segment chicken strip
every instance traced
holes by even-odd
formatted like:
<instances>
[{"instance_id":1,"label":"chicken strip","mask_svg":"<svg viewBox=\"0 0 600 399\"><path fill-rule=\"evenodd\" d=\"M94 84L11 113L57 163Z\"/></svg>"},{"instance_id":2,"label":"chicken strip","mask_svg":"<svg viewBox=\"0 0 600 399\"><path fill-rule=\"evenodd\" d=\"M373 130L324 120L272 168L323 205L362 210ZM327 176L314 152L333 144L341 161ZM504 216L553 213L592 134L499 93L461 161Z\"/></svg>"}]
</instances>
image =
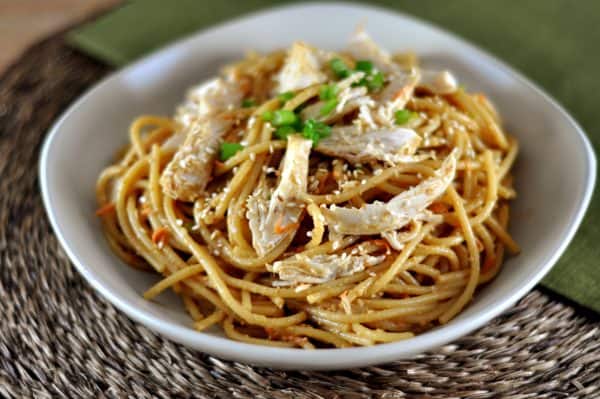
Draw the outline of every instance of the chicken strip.
<instances>
[{"instance_id":1,"label":"chicken strip","mask_svg":"<svg viewBox=\"0 0 600 399\"><path fill-rule=\"evenodd\" d=\"M368 235L379 234L383 232L401 229L413 220L422 220L430 217L426 208L437 198L443 194L454 179L457 160L454 150L444 161L433 177L429 178L416 186L399 194L386 203L380 202L375 202L359 208L349 208L332 205L328 208L323 208L322 213L330 230L337 234L362 235Z\"/></svg>"},{"instance_id":2,"label":"chicken strip","mask_svg":"<svg viewBox=\"0 0 600 399\"><path fill-rule=\"evenodd\" d=\"M160 181L164 193L172 198L185 201L193 201L202 194L211 178L214 161L222 138L232 125L232 121L220 118L217 114L231 107L240 106L243 94L236 83L217 78L191 90L186 101L178 110L175 118L183 128L164 144L170 146L176 145L183 140L176 153L163 172Z\"/></svg>"},{"instance_id":3,"label":"chicken strip","mask_svg":"<svg viewBox=\"0 0 600 399\"><path fill-rule=\"evenodd\" d=\"M275 78L278 83L276 90L277 93L300 90L312 85L325 82L328 78L322 71L323 64L326 62L327 55L325 53L315 49L302 42L295 42L292 47L280 72Z\"/></svg>"},{"instance_id":4,"label":"chicken strip","mask_svg":"<svg viewBox=\"0 0 600 399\"><path fill-rule=\"evenodd\" d=\"M365 254L354 255L343 253L341 254L323 254L310 257L303 255L296 255L283 260L274 262L268 269L274 273L278 274L281 281L276 282L281 286L300 283L317 284L321 284L339 277L347 276L365 270L365 268L373 266L378 264L385 260L385 255L375 256Z\"/></svg>"},{"instance_id":5,"label":"chicken strip","mask_svg":"<svg viewBox=\"0 0 600 399\"><path fill-rule=\"evenodd\" d=\"M306 192L307 187L309 158L312 142L298 135L288 136L288 143L278 186L271 194L266 184L260 184L248 198L246 215L249 221L249 225L252 235L253 246L259 256L263 256L273 249L285 238L295 234L299 226L299 219L304 208L300 200L295 201L301 194Z\"/></svg>"},{"instance_id":6,"label":"chicken strip","mask_svg":"<svg viewBox=\"0 0 600 399\"><path fill-rule=\"evenodd\" d=\"M393 63L389 52L377 45L363 27L359 26L351 37L347 48L348 52L357 60L370 60L376 67L380 71L384 73L389 73L399 68L400 67Z\"/></svg>"},{"instance_id":7,"label":"chicken strip","mask_svg":"<svg viewBox=\"0 0 600 399\"><path fill-rule=\"evenodd\" d=\"M327 155L340 157L354 163L380 160L392 164L403 162L412 162L416 160L414 155L421 141L421 137L412 129L404 128L397 128L363 132L356 126L333 127L330 136L320 140L316 150Z\"/></svg>"},{"instance_id":8,"label":"chicken strip","mask_svg":"<svg viewBox=\"0 0 600 399\"><path fill-rule=\"evenodd\" d=\"M454 92L458 89L458 85L457 80L452 73L446 70L439 71L423 70L421 74L422 78L418 85L418 86L426 89L432 93L440 95L450 94Z\"/></svg>"}]
</instances>

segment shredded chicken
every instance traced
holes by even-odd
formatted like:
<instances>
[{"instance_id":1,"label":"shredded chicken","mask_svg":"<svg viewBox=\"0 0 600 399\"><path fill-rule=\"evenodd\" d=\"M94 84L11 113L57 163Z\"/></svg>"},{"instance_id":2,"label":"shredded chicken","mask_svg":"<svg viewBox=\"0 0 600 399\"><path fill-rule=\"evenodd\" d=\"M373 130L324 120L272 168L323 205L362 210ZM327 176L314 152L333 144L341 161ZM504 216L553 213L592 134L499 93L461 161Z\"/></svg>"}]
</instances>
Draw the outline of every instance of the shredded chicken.
<instances>
[{"instance_id":1,"label":"shredded chicken","mask_svg":"<svg viewBox=\"0 0 600 399\"><path fill-rule=\"evenodd\" d=\"M409 72L395 71L389 78L390 82L381 92L378 99L379 104L375 111L375 115L374 119L380 124L384 126L393 126L395 123L395 112L404 108L413 94L414 90L418 83L420 78L420 72L415 69Z\"/></svg>"},{"instance_id":2,"label":"shredded chicken","mask_svg":"<svg viewBox=\"0 0 600 399\"><path fill-rule=\"evenodd\" d=\"M243 97L243 93L238 83L232 80L227 80L223 78L215 78L193 88L188 92L185 102L176 110L175 120L184 126L188 126L193 122L199 120L203 120L229 108L239 106Z\"/></svg>"},{"instance_id":3,"label":"shredded chicken","mask_svg":"<svg viewBox=\"0 0 600 399\"><path fill-rule=\"evenodd\" d=\"M434 94L442 95L446 94L450 94L454 92L458 89L458 85L457 80L452 73L446 70L440 71L422 70L422 77L419 86L428 90Z\"/></svg>"},{"instance_id":4,"label":"shredded chicken","mask_svg":"<svg viewBox=\"0 0 600 399\"><path fill-rule=\"evenodd\" d=\"M281 176L277 187L269 197L269 191L262 183L247 200L247 216L252 234L253 246L259 256L263 256L274 248L285 238L296 233L299 223L299 219L304 208L300 200L296 201L300 194L306 192L308 176L308 163L312 142L297 135L288 136L288 145L283 161Z\"/></svg>"},{"instance_id":5,"label":"shredded chicken","mask_svg":"<svg viewBox=\"0 0 600 399\"><path fill-rule=\"evenodd\" d=\"M333 128L330 136L321 140L315 150L328 155L340 157L352 162L364 162L378 160L394 164L401 162L411 162L419 158L414 155L421 141L420 137L414 130L406 128L397 128L363 132L355 126L342 126Z\"/></svg>"},{"instance_id":6,"label":"shredded chicken","mask_svg":"<svg viewBox=\"0 0 600 399\"><path fill-rule=\"evenodd\" d=\"M332 205L328 208L321 209L330 230L339 234L365 235L376 234L383 232L397 230L414 220L422 220L430 216L426 209L434 200L444 193L454 178L456 167L456 155L454 150L444 161L436 174L414 187L399 194L386 203L380 202L375 202L359 208L349 208Z\"/></svg>"},{"instance_id":7,"label":"shredded chicken","mask_svg":"<svg viewBox=\"0 0 600 399\"><path fill-rule=\"evenodd\" d=\"M177 131L161 144L161 149L166 150L176 150L181 147L184 142L186 137L187 131L186 129L181 129Z\"/></svg>"},{"instance_id":8,"label":"shredded chicken","mask_svg":"<svg viewBox=\"0 0 600 399\"><path fill-rule=\"evenodd\" d=\"M217 78L195 88L190 91L186 103L179 108L176 115L177 122L182 126L181 130L162 146L166 148L178 145L178 150L163 172L160 181L163 191L168 195L178 200L193 201L202 194L210 180L214 161L222 138L231 126L233 122L217 117L219 113L233 106L239 106L242 99L243 94L236 83Z\"/></svg>"},{"instance_id":9,"label":"shredded chicken","mask_svg":"<svg viewBox=\"0 0 600 399\"><path fill-rule=\"evenodd\" d=\"M315 84L322 83L327 80L327 76L321 70L326 58L325 54L313 48L302 42L295 42L292 47L280 72L275 78L278 83L276 90L278 93L299 90Z\"/></svg>"},{"instance_id":10,"label":"shredded chicken","mask_svg":"<svg viewBox=\"0 0 600 399\"><path fill-rule=\"evenodd\" d=\"M350 275L365 270L365 268L379 264L385 259L385 255L375 256L365 254L351 255L345 253L341 254L323 254L310 257L303 255L296 255L280 261L275 262L272 266L267 268L278 275L281 281L277 281L277 285L284 286L298 283L319 284L327 282L339 277Z\"/></svg>"},{"instance_id":11,"label":"shredded chicken","mask_svg":"<svg viewBox=\"0 0 600 399\"><path fill-rule=\"evenodd\" d=\"M351 37L347 49L350 54L357 60L371 60L377 68L384 73L388 73L396 69L397 67L392 61L391 57L388 51L378 46L362 26L359 26Z\"/></svg>"},{"instance_id":12,"label":"shredded chicken","mask_svg":"<svg viewBox=\"0 0 600 399\"><path fill-rule=\"evenodd\" d=\"M356 72L336 84L337 89L339 92L337 95L338 103L334 111L327 115L321 115L321 108L325 105L325 101L318 101L306 107L301 114L304 119L315 119L326 123L330 123L357 109L362 104L369 103L374 105L373 100L367 95L368 91L364 86L352 87L352 84L358 82L365 76L364 72Z\"/></svg>"},{"instance_id":13,"label":"shredded chicken","mask_svg":"<svg viewBox=\"0 0 600 399\"><path fill-rule=\"evenodd\" d=\"M418 234L421 228L423 220L434 223L439 223L443 221L443 217L441 215L437 215L427 211L425 211L418 216L421 216L410 221L410 229L406 231L386 231L381 233L382 238L384 238L392 248L398 251L402 250L407 242L415 238Z\"/></svg>"}]
</instances>

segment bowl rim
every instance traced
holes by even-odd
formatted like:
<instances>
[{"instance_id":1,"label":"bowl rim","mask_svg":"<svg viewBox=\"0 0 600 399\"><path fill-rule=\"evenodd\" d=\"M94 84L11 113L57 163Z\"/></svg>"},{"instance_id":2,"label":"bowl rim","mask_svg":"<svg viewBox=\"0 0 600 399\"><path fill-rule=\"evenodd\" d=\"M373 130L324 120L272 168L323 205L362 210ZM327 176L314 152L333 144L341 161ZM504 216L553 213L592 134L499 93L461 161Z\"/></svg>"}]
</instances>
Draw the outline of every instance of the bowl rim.
<instances>
[{"instance_id":1,"label":"bowl rim","mask_svg":"<svg viewBox=\"0 0 600 399\"><path fill-rule=\"evenodd\" d=\"M39 165L40 185L44 206L58 240L77 270L97 292L132 319L173 340L220 357L252 364L283 369L328 370L373 365L408 357L445 344L469 333L500 314L515 303L537 284L556 262L573 238L590 203L596 179L596 158L591 143L580 126L560 104L542 89L514 69L481 48L445 29L411 15L377 6L352 4L333 1L329 2L287 5L258 10L199 30L151 53L134 62L107 75L81 95L55 122L47 134L42 147ZM342 7L356 10L392 14L436 30L473 50L487 63L493 64L520 84L526 86L555 109L573 127L580 151L585 157L586 170L583 179L585 183L582 192L578 194L577 209L574 216L562 234L557 247L548 254L528 280L522 282L508 295L493 306L453 324L448 324L405 341L388 343L367 347L320 349L309 351L303 349L270 347L235 341L231 339L198 332L186 327L162 320L145 310L138 308L117 292L111 290L95 277L95 273L77 253L64 234L65 227L56 219L52 192L48 180L50 170L49 163L63 124L79 107L118 74L132 70L156 55L176 46L185 46L187 41L213 30L227 27L249 18L262 17L278 11L297 11L301 8Z\"/></svg>"}]
</instances>

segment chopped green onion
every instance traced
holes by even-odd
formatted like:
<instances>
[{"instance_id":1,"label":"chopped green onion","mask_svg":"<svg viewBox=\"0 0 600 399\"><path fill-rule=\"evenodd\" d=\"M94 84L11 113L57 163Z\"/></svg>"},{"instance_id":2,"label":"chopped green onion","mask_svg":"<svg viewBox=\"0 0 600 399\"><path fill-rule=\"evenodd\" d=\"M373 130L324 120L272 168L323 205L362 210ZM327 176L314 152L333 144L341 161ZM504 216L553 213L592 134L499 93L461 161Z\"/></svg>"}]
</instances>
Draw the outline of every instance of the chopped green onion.
<instances>
[{"instance_id":1,"label":"chopped green onion","mask_svg":"<svg viewBox=\"0 0 600 399\"><path fill-rule=\"evenodd\" d=\"M273 111L265 111L261 116L263 120L268 122L273 120L274 115Z\"/></svg>"},{"instance_id":2,"label":"chopped green onion","mask_svg":"<svg viewBox=\"0 0 600 399\"><path fill-rule=\"evenodd\" d=\"M272 121L273 125L278 126L288 125L292 125L298 121L298 117L293 111L281 109L274 111Z\"/></svg>"},{"instance_id":3,"label":"chopped green onion","mask_svg":"<svg viewBox=\"0 0 600 399\"><path fill-rule=\"evenodd\" d=\"M288 125L284 126L281 126L277 128L274 134L278 139L285 140L291 134L295 133L296 129L292 126Z\"/></svg>"},{"instance_id":4,"label":"chopped green onion","mask_svg":"<svg viewBox=\"0 0 600 399\"><path fill-rule=\"evenodd\" d=\"M406 109L402 109L395 112L395 120L396 124L401 125L407 123L415 114L412 112Z\"/></svg>"},{"instance_id":5,"label":"chopped green onion","mask_svg":"<svg viewBox=\"0 0 600 399\"><path fill-rule=\"evenodd\" d=\"M344 61L339 58L335 58L330 61L330 67L337 77L341 78L345 78L349 76L351 72L350 68L344 63Z\"/></svg>"},{"instance_id":6,"label":"chopped green onion","mask_svg":"<svg viewBox=\"0 0 600 399\"><path fill-rule=\"evenodd\" d=\"M305 122L302 133L304 137L313 141L313 146L317 146L320 139L328 137L331 135L331 127L322 122L318 122L313 119L310 119Z\"/></svg>"},{"instance_id":7,"label":"chopped green onion","mask_svg":"<svg viewBox=\"0 0 600 399\"><path fill-rule=\"evenodd\" d=\"M256 105L256 102L252 99L244 99L241 104L243 108L247 108L252 107Z\"/></svg>"},{"instance_id":8,"label":"chopped green onion","mask_svg":"<svg viewBox=\"0 0 600 399\"><path fill-rule=\"evenodd\" d=\"M359 80L352 83L351 86L353 87L366 86L367 82L367 81L366 77L364 77Z\"/></svg>"},{"instance_id":9,"label":"chopped green onion","mask_svg":"<svg viewBox=\"0 0 600 399\"><path fill-rule=\"evenodd\" d=\"M328 84L330 85L325 85L321 86L319 93L319 98L322 100L330 100L335 98L337 94L338 90L338 87L334 84Z\"/></svg>"},{"instance_id":10,"label":"chopped green onion","mask_svg":"<svg viewBox=\"0 0 600 399\"><path fill-rule=\"evenodd\" d=\"M356 64L355 69L358 71L362 71L368 74L372 73L373 68L373 64L371 61L365 60L360 60L356 62Z\"/></svg>"},{"instance_id":11,"label":"chopped green onion","mask_svg":"<svg viewBox=\"0 0 600 399\"><path fill-rule=\"evenodd\" d=\"M374 91L378 90L382 88L384 84L384 77L383 73L379 72L377 72L374 74L369 76L366 80L366 84L369 91Z\"/></svg>"},{"instance_id":12,"label":"chopped green onion","mask_svg":"<svg viewBox=\"0 0 600 399\"><path fill-rule=\"evenodd\" d=\"M293 92L289 91L281 93L277 96L281 102L285 102L293 98L295 95Z\"/></svg>"},{"instance_id":13,"label":"chopped green onion","mask_svg":"<svg viewBox=\"0 0 600 399\"><path fill-rule=\"evenodd\" d=\"M320 110L320 115L323 116L329 115L336 107L338 105L338 101L335 97L331 99L327 100Z\"/></svg>"},{"instance_id":14,"label":"chopped green onion","mask_svg":"<svg viewBox=\"0 0 600 399\"><path fill-rule=\"evenodd\" d=\"M221 161L225 161L230 158L234 156L236 153L244 148L244 146L238 143L224 142L220 144L219 158Z\"/></svg>"}]
</instances>

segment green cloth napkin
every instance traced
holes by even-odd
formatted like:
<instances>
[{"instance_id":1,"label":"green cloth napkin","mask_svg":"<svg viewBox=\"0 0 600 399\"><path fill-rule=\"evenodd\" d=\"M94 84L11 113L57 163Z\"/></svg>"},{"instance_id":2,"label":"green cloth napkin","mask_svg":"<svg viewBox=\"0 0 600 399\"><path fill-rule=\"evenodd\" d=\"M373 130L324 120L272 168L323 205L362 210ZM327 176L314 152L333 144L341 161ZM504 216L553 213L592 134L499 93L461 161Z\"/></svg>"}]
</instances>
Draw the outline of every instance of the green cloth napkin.
<instances>
[{"instance_id":1,"label":"green cloth napkin","mask_svg":"<svg viewBox=\"0 0 600 399\"><path fill-rule=\"evenodd\" d=\"M600 56L599 1L535 0L486 1L470 0L440 1L436 0L383 0L372 3L411 14L439 25L479 45L521 71L559 100L584 128L596 148L600 148ZM177 38L219 22L254 10L284 3L270 0L248 0L243 2L230 0L209 1L185 0L166 2L159 0L140 0L130 2L93 22L70 33L67 38L71 44L114 66L121 66ZM541 284L580 304L600 312L600 228L596 222L600 213L600 202L597 191L584 222L567 251Z\"/></svg>"}]
</instances>

